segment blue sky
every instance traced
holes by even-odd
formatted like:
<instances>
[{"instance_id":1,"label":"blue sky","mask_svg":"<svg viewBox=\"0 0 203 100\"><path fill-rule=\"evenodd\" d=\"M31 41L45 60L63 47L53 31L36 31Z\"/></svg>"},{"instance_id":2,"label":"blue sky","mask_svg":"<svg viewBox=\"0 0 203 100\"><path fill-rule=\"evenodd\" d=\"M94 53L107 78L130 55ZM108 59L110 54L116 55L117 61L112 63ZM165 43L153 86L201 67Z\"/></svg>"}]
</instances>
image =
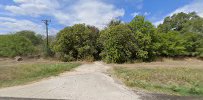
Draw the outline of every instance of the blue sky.
<instances>
[{"instance_id":1,"label":"blue sky","mask_svg":"<svg viewBox=\"0 0 203 100\"><path fill-rule=\"evenodd\" d=\"M182 12L189 12L196 11L199 16L203 17L203 0L0 0L0 34L2 34L24 30L31 30L36 32L40 34L44 34L44 26L41 20L44 19L51 19L52 21L50 24L50 34L54 35L60 30L67 26L70 26L74 24L81 23L85 23L90 25L94 25L100 28L100 29L104 28L107 23L112 19L116 18L121 20L125 22L129 22L137 15L145 15L146 19L152 22L155 26L161 23L166 16L170 16L175 13Z\"/></svg>"}]
</instances>

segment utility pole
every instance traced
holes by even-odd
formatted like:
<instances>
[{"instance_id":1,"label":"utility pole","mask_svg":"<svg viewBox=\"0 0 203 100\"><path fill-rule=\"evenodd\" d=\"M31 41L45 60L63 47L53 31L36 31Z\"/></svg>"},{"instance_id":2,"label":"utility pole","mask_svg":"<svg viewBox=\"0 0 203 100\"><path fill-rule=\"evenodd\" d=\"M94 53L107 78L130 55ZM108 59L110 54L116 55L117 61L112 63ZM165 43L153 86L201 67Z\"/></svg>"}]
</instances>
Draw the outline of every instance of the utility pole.
<instances>
[{"instance_id":1,"label":"utility pole","mask_svg":"<svg viewBox=\"0 0 203 100\"><path fill-rule=\"evenodd\" d=\"M51 23L51 20L42 20L42 23L43 21L46 26L46 32L47 44L47 51L48 49L49 44L48 41L48 26L50 21Z\"/></svg>"}]
</instances>

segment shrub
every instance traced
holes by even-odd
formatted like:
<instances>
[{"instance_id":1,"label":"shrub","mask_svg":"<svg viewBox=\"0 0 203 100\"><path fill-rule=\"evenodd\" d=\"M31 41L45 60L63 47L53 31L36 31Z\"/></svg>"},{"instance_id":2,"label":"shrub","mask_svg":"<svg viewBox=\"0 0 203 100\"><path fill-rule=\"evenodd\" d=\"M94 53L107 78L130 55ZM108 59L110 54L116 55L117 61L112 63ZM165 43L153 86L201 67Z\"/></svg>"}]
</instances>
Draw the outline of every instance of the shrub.
<instances>
[{"instance_id":1,"label":"shrub","mask_svg":"<svg viewBox=\"0 0 203 100\"><path fill-rule=\"evenodd\" d=\"M160 52L162 56L170 56L172 57L177 56L181 56L185 54L186 53L186 49L184 45L185 41L183 37L179 32L175 31L171 31L167 33L163 33L162 35L161 42L162 40L161 50L158 52Z\"/></svg>"},{"instance_id":2,"label":"shrub","mask_svg":"<svg viewBox=\"0 0 203 100\"><path fill-rule=\"evenodd\" d=\"M99 35L99 30L96 28L91 26L87 26L83 24L77 24L71 27L67 27L60 31L57 35L56 40L54 44L54 50L58 53L60 54L60 58L64 61L80 60L91 59L89 58L94 58L96 59L98 55L97 44L97 39Z\"/></svg>"},{"instance_id":3,"label":"shrub","mask_svg":"<svg viewBox=\"0 0 203 100\"><path fill-rule=\"evenodd\" d=\"M197 52L200 54L198 54L200 58L203 58L203 48L197 48Z\"/></svg>"},{"instance_id":4,"label":"shrub","mask_svg":"<svg viewBox=\"0 0 203 100\"><path fill-rule=\"evenodd\" d=\"M203 36L199 35L200 34L193 33L189 32L191 33L187 33L183 34L183 39L184 37L185 43L183 45L185 46L187 54L186 52L187 57L188 56L196 56L200 54L201 53L201 49L199 52L198 49L199 48L201 48L202 44L201 43L203 39Z\"/></svg>"},{"instance_id":5,"label":"shrub","mask_svg":"<svg viewBox=\"0 0 203 100\"><path fill-rule=\"evenodd\" d=\"M43 39L42 41L42 36L40 35L36 35L36 33L32 31L24 30L22 31L16 32L16 35L23 36L31 41L33 45L40 45L38 44L42 43Z\"/></svg>"},{"instance_id":6,"label":"shrub","mask_svg":"<svg viewBox=\"0 0 203 100\"><path fill-rule=\"evenodd\" d=\"M29 54L32 54L34 50L34 47L30 41L24 37L16 35L0 35L0 56L7 57L13 57L18 55L19 56L25 56Z\"/></svg>"},{"instance_id":7,"label":"shrub","mask_svg":"<svg viewBox=\"0 0 203 100\"><path fill-rule=\"evenodd\" d=\"M136 51L136 46L133 41L133 36L132 32L128 26L123 24L119 24L121 25L112 26L105 30L106 31L101 32L100 37L101 42L103 45L103 50L101 54L102 57L106 62L111 63L121 63L125 62L130 61L133 59L132 56L134 51Z\"/></svg>"},{"instance_id":8,"label":"shrub","mask_svg":"<svg viewBox=\"0 0 203 100\"><path fill-rule=\"evenodd\" d=\"M153 26L151 22L144 20L146 19L142 16L136 16L129 24L130 27L133 33L133 37L135 41L133 42L138 46L138 50L136 51L136 55L134 55L136 59L143 61L151 61L158 55L157 50L159 49L159 45L157 44L159 39L157 38L159 38L157 34L156 35L156 30L154 26Z\"/></svg>"}]
</instances>

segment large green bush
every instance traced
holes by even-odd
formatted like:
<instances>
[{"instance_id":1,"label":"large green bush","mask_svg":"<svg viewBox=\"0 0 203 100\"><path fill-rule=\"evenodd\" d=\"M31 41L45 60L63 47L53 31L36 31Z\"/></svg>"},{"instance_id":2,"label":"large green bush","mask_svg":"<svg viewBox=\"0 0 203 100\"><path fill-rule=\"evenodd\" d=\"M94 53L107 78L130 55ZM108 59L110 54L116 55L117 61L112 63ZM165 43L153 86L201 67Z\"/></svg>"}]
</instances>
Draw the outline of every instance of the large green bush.
<instances>
[{"instance_id":1,"label":"large green bush","mask_svg":"<svg viewBox=\"0 0 203 100\"><path fill-rule=\"evenodd\" d=\"M132 32L128 26L123 24L118 25L112 26L107 29L106 30L101 32L100 36L100 40L103 45L103 50L101 54L102 58L107 62L112 63L121 63L134 60L133 59L133 54L136 50L136 45L135 45Z\"/></svg>"},{"instance_id":2,"label":"large green bush","mask_svg":"<svg viewBox=\"0 0 203 100\"><path fill-rule=\"evenodd\" d=\"M156 30L154 26L153 26L151 22L144 20L146 19L142 16L136 16L129 24L130 27L133 33L133 37L135 41L134 43L138 46L138 50L136 52L135 58L139 60L146 61L150 61L154 59L158 54L157 50L159 49L158 39L158 35L156 34Z\"/></svg>"},{"instance_id":3,"label":"large green bush","mask_svg":"<svg viewBox=\"0 0 203 100\"><path fill-rule=\"evenodd\" d=\"M14 34L20 36L24 37L30 41L31 41L31 42L34 46L35 51L34 54L35 55L41 55L46 56L50 54L51 50L49 47L47 51L46 41L45 43L45 41L47 40L43 39L43 36L39 34L37 34L33 31L25 30L21 30L23 31L19 31ZM51 39L50 38L49 36L49 43Z\"/></svg>"},{"instance_id":4,"label":"large green bush","mask_svg":"<svg viewBox=\"0 0 203 100\"><path fill-rule=\"evenodd\" d=\"M0 56L7 57L21 56L25 56L33 53L34 49L34 48L31 42L26 38L21 36L15 35L0 35Z\"/></svg>"},{"instance_id":5,"label":"large green bush","mask_svg":"<svg viewBox=\"0 0 203 100\"><path fill-rule=\"evenodd\" d=\"M179 32L175 31L171 31L167 33L162 33L161 35L163 36L160 38L161 42L161 47L159 52L160 52L162 56L170 56L172 57L177 56L181 56L185 54L186 53L186 49L184 45L185 41L183 37Z\"/></svg>"},{"instance_id":6,"label":"large green bush","mask_svg":"<svg viewBox=\"0 0 203 100\"><path fill-rule=\"evenodd\" d=\"M186 49L186 54L184 55L189 56L197 56L202 52L198 51L198 48L202 48L203 46L203 36L199 34L193 33L189 32L191 33L187 33L183 34L183 37L182 37L185 41L186 42L182 45L184 45Z\"/></svg>"},{"instance_id":7,"label":"large green bush","mask_svg":"<svg viewBox=\"0 0 203 100\"><path fill-rule=\"evenodd\" d=\"M54 50L59 54L61 59L64 61L81 60L93 60L98 57L97 43L97 39L99 35L99 30L96 28L91 26L87 26L83 24L77 24L71 27L67 27L62 30L57 34L56 41L54 45Z\"/></svg>"},{"instance_id":8,"label":"large green bush","mask_svg":"<svg viewBox=\"0 0 203 100\"><path fill-rule=\"evenodd\" d=\"M23 36L31 41L33 45L37 45L41 44L43 40L42 41L42 36L41 35L37 35L35 32L27 30L23 30L23 31L16 32L15 34L21 36Z\"/></svg>"}]
</instances>

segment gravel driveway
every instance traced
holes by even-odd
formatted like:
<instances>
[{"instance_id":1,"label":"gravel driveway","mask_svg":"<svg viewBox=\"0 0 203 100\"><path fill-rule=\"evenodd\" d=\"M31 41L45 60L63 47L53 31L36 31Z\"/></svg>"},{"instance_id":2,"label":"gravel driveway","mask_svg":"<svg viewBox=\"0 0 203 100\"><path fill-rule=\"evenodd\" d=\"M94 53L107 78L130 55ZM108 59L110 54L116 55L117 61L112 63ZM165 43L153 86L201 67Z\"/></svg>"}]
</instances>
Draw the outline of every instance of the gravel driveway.
<instances>
[{"instance_id":1,"label":"gravel driveway","mask_svg":"<svg viewBox=\"0 0 203 100\"><path fill-rule=\"evenodd\" d=\"M7 97L11 97L10 99L21 98L29 98L54 99L58 99L79 100L139 100L140 96L137 95L126 87L122 85L117 83L110 77L106 74L105 75L106 71L110 68L101 62L96 62L92 64L85 64L75 69L74 71L65 73L58 76L49 78L50 79L42 80L42 81L27 85L11 87L2 89L0 89L0 97L5 97L8 99Z\"/></svg>"}]
</instances>

